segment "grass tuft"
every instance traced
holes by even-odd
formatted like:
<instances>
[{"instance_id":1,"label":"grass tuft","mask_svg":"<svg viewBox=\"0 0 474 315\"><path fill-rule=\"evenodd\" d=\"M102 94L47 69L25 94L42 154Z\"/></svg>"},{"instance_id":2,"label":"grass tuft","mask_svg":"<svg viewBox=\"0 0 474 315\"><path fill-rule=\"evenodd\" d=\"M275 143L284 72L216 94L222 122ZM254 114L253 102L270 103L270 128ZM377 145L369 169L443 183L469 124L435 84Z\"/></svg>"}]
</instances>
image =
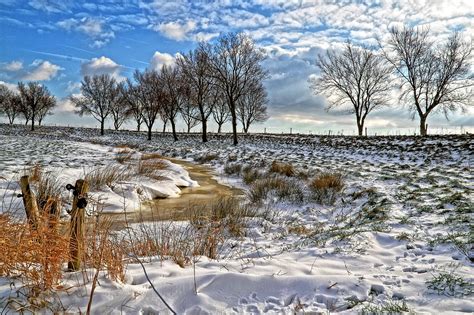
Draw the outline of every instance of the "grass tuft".
<instances>
[{"instance_id":1,"label":"grass tuft","mask_svg":"<svg viewBox=\"0 0 474 315\"><path fill-rule=\"evenodd\" d=\"M337 196L343 189L345 185L341 174L337 173L322 173L310 182L309 187L312 193L313 198L318 202L322 204L327 204L332 205L335 201Z\"/></svg>"}]
</instances>

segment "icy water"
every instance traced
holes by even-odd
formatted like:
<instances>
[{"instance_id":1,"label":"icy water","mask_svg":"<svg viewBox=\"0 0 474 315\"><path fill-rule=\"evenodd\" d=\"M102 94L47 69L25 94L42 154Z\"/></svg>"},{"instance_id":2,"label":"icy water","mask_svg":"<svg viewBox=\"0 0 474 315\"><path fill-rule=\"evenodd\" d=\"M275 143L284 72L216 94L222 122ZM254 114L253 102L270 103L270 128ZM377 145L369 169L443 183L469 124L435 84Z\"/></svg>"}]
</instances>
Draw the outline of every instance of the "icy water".
<instances>
[{"instance_id":1,"label":"icy water","mask_svg":"<svg viewBox=\"0 0 474 315\"><path fill-rule=\"evenodd\" d=\"M181 194L179 198L156 199L144 204L142 209L139 209L127 218L129 221L136 222L150 221L173 220L188 220L194 209L201 207L213 202L224 198L235 197L239 198L244 196L244 191L238 188L228 186L221 184L214 178L214 174L209 167L177 159L166 158L170 161L181 166L188 171L191 178L199 183L199 187L185 187L181 188Z\"/></svg>"}]
</instances>

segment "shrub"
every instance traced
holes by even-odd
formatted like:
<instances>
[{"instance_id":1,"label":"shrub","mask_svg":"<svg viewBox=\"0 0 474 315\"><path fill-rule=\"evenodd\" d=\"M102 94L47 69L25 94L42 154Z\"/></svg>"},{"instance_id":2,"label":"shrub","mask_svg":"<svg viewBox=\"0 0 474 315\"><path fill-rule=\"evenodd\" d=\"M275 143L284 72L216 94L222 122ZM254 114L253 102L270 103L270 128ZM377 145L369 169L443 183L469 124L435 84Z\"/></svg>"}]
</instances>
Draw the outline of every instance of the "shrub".
<instances>
[{"instance_id":1,"label":"shrub","mask_svg":"<svg viewBox=\"0 0 474 315\"><path fill-rule=\"evenodd\" d=\"M210 163L208 162L215 160L219 157L217 154L209 153L211 154L206 154L199 157L195 158L195 161L202 164L206 163Z\"/></svg>"},{"instance_id":2,"label":"shrub","mask_svg":"<svg viewBox=\"0 0 474 315\"><path fill-rule=\"evenodd\" d=\"M279 176L274 176L272 177L259 179L254 182L251 187L249 193L249 199L253 202L259 203L268 198L271 194L279 200L283 200L300 202L304 200L304 195L302 190L300 186L296 181L287 179L287 178Z\"/></svg>"},{"instance_id":3,"label":"shrub","mask_svg":"<svg viewBox=\"0 0 474 315\"><path fill-rule=\"evenodd\" d=\"M343 179L341 174L335 173L322 173L311 181L309 187L312 193L313 198L318 202L322 204L327 204L332 205L335 201L338 193L341 192L344 187Z\"/></svg>"},{"instance_id":4,"label":"shrub","mask_svg":"<svg viewBox=\"0 0 474 315\"><path fill-rule=\"evenodd\" d=\"M242 165L237 163L227 163L224 167L224 173L228 175L239 174L241 173L242 169Z\"/></svg>"},{"instance_id":5,"label":"shrub","mask_svg":"<svg viewBox=\"0 0 474 315\"><path fill-rule=\"evenodd\" d=\"M251 166L247 166L242 169L242 179L245 184L249 185L255 181L256 180L262 177L262 174L256 169Z\"/></svg>"},{"instance_id":6,"label":"shrub","mask_svg":"<svg viewBox=\"0 0 474 315\"><path fill-rule=\"evenodd\" d=\"M293 176L295 176L296 173L293 166L290 164L281 162L273 161L270 167L270 171L271 173L275 173L290 177Z\"/></svg>"}]
</instances>

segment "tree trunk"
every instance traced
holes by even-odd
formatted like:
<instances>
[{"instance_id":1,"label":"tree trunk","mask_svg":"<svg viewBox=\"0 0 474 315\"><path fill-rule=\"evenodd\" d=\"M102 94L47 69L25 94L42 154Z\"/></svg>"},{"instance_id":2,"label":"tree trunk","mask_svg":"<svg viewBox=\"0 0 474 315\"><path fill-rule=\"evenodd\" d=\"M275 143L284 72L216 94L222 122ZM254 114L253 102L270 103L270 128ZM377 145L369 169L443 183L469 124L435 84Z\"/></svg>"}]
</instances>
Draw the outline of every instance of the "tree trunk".
<instances>
[{"instance_id":1,"label":"tree trunk","mask_svg":"<svg viewBox=\"0 0 474 315\"><path fill-rule=\"evenodd\" d=\"M207 136L207 122L206 120L202 120L202 139L203 143L204 143L208 141Z\"/></svg>"},{"instance_id":2,"label":"tree trunk","mask_svg":"<svg viewBox=\"0 0 474 315\"><path fill-rule=\"evenodd\" d=\"M149 125L148 127L147 140L148 140L150 141L152 137L152 125Z\"/></svg>"},{"instance_id":3,"label":"tree trunk","mask_svg":"<svg viewBox=\"0 0 474 315\"><path fill-rule=\"evenodd\" d=\"M358 134L359 136L363 136L363 123L359 123L359 122L357 123L358 129Z\"/></svg>"},{"instance_id":4,"label":"tree trunk","mask_svg":"<svg viewBox=\"0 0 474 315\"><path fill-rule=\"evenodd\" d=\"M427 127L426 123L427 117L425 116L420 116L420 135L422 136L426 136L427 134Z\"/></svg>"},{"instance_id":5,"label":"tree trunk","mask_svg":"<svg viewBox=\"0 0 474 315\"><path fill-rule=\"evenodd\" d=\"M190 134L191 129L191 125L189 124L187 124L187 134Z\"/></svg>"},{"instance_id":6,"label":"tree trunk","mask_svg":"<svg viewBox=\"0 0 474 315\"><path fill-rule=\"evenodd\" d=\"M104 131L105 119L102 119L101 122L101 135L103 136L104 135Z\"/></svg>"},{"instance_id":7,"label":"tree trunk","mask_svg":"<svg viewBox=\"0 0 474 315\"><path fill-rule=\"evenodd\" d=\"M35 116L33 113L32 117L31 121L32 121L31 127L31 131L34 131L35 129Z\"/></svg>"},{"instance_id":8,"label":"tree trunk","mask_svg":"<svg viewBox=\"0 0 474 315\"><path fill-rule=\"evenodd\" d=\"M220 134L221 132L222 127L223 123L218 123L218 128L217 133Z\"/></svg>"},{"instance_id":9,"label":"tree trunk","mask_svg":"<svg viewBox=\"0 0 474 315\"><path fill-rule=\"evenodd\" d=\"M141 122L137 122L137 132L140 132L141 126Z\"/></svg>"},{"instance_id":10,"label":"tree trunk","mask_svg":"<svg viewBox=\"0 0 474 315\"><path fill-rule=\"evenodd\" d=\"M237 129L237 118L235 110L235 105L233 101L229 102L231 112L232 120L233 142L233 146L234 144L235 146L238 144Z\"/></svg>"},{"instance_id":11,"label":"tree trunk","mask_svg":"<svg viewBox=\"0 0 474 315\"><path fill-rule=\"evenodd\" d=\"M164 120L163 131L162 130L163 135L164 135L166 131L167 119L165 122Z\"/></svg>"},{"instance_id":12,"label":"tree trunk","mask_svg":"<svg viewBox=\"0 0 474 315\"><path fill-rule=\"evenodd\" d=\"M174 141L178 141L178 137L177 137L175 124L174 119L170 119L171 124L172 128L172 132Z\"/></svg>"}]
</instances>

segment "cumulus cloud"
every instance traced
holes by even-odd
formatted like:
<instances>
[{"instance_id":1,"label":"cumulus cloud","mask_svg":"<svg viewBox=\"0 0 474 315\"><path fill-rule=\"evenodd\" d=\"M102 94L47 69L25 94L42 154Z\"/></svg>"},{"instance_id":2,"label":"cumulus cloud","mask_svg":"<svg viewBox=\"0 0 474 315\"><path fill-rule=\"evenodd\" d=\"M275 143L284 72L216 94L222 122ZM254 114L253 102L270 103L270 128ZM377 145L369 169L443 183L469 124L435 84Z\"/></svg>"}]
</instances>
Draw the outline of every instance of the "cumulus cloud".
<instances>
[{"instance_id":1,"label":"cumulus cloud","mask_svg":"<svg viewBox=\"0 0 474 315\"><path fill-rule=\"evenodd\" d=\"M176 58L181 55L177 52L174 56L168 53L162 53L158 51L156 51L153 56L150 62L150 69L155 70L159 70L165 65L169 66L173 66L175 64Z\"/></svg>"},{"instance_id":2,"label":"cumulus cloud","mask_svg":"<svg viewBox=\"0 0 474 315\"><path fill-rule=\"evenodd\" d=\"M182 24L178 22L174 22L162 23L154 28L161 33L166 37L174 40L181 41L189 38L188 37L189 33L196 29L196 22L192 20L188 20L186 23Z\"/></svg>"},{"instance_id":3,"label":"cumulus cloud","mask_svg":"<svg viewBox=\"0 0 474 315\"><path fill-rule=\"evenodd\" d=\"M54 112L57 113L71 113L75 111L76 110L75 106L68 96L64 98L62 98L57 101L57 105L54 109ZM81 95L79 94L72 94L73 97L78 97Z\"/></svg>"},{"instance_id":4,"label":"cumulus cloud","mask_svg":"<svg viewBox=\"0 0 474 315\"><path fill-rule=\"evenodd\" d=\"M120 81L124 80L124 78L121 74L122 67L111 59L102 55L101 57L97 58L93 58L88 62L83 63L81 66L81 74L84 76L90 76L95 75L108 74Z\"/></svg>"},{"instance_id":5,"label":"cumulus cloud","mask_svg":"<svg viewBox=\"0 0 474 315\"><path fill-rule=\"evenodd\" d=\"M30 65L31 69L22 77L23 80L40 81L46 81L50 80L56 76L60 70L64 69L59 66L51 63L48 61L36 60Z\"/></svg>"}]
</instances>

